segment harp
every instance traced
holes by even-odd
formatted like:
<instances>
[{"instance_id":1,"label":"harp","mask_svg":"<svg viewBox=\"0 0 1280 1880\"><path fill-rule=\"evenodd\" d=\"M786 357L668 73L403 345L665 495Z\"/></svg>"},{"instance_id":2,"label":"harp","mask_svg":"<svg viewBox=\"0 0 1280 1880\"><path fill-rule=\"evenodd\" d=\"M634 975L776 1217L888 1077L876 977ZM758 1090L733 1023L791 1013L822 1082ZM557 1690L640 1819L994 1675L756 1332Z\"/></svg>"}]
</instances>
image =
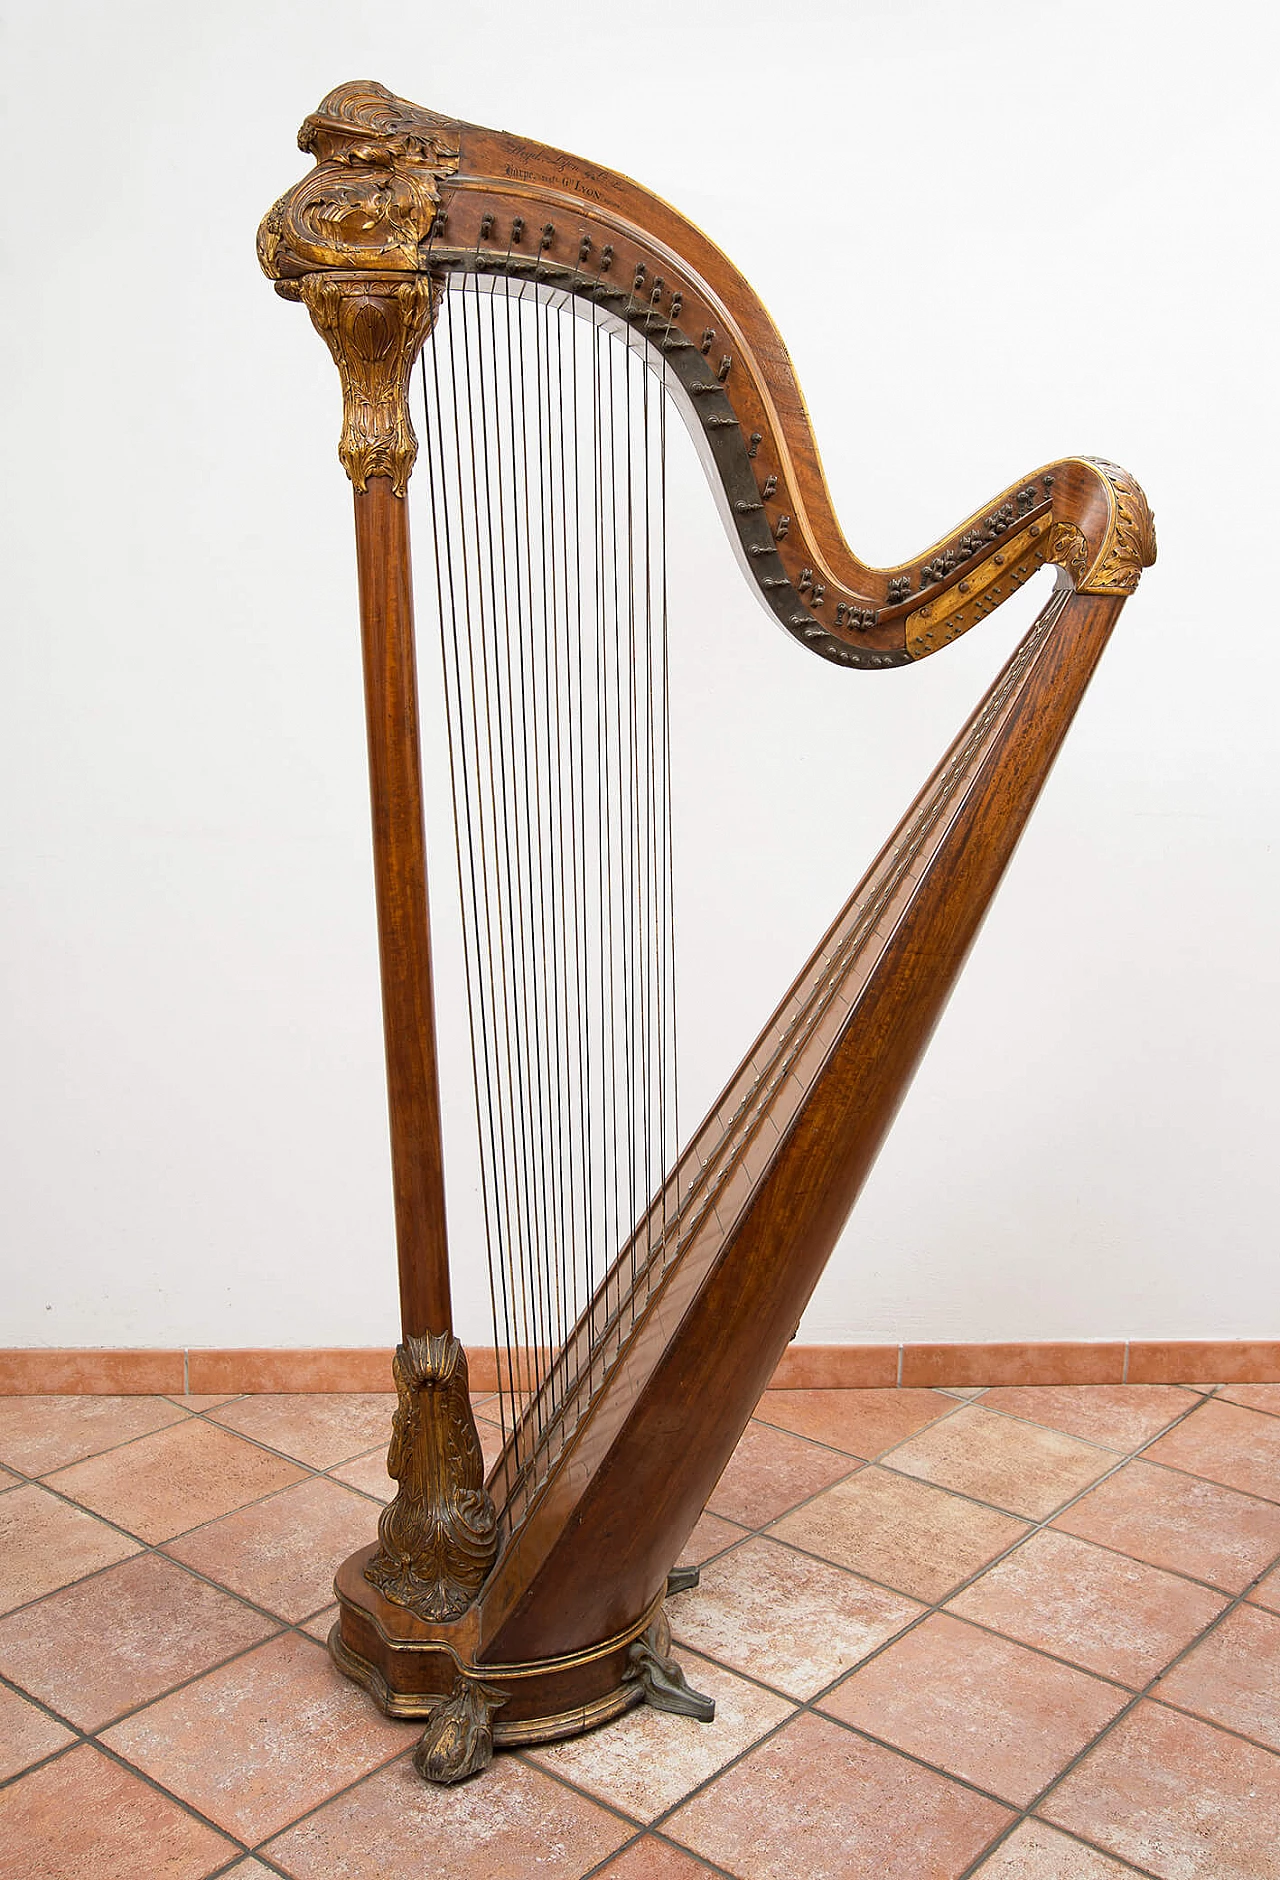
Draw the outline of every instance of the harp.
<instances>
[{"instance_id":1,"label":"harp","mask_svg":"<svg viewBox=\"0 0 1280 1880\"><path fill-rule=\"evenodd\" d=\"M392 1715L424 1719L420 1773L449 1782L483 1767L493 1750L594 1728L641 1700L706 1715L670 1659L663 1605L670 1572L801 1315L918 1061L1124 602L1156 554L1152 518L1140 487L1113 463L1073 457L1027 474L914 560L886 570L861 563L838 527L797 383L778 333L744 280L699 230L630 180L520 137L456 122L360 81L331 92L298 136L316 165L263 219L258 256L282 297L302 302L337 362L344 405L339 457L353 485L402 1327L389 1470L399 1485L371 1543L338 1569L334 1659ZM969 630L1047 563L1057 568L1048 601L702 1121L682 1140L669 1073L672 1030L663 481L668 405L694 436L739 564L768 610L801 647L840 669L906 668ZM441 634L492 1290L503 1441L486 1477L450 1297L428 908L408 511L417 442L408 409L415 369L423 384L428 592Z\"/></svg>"}]
</instances>

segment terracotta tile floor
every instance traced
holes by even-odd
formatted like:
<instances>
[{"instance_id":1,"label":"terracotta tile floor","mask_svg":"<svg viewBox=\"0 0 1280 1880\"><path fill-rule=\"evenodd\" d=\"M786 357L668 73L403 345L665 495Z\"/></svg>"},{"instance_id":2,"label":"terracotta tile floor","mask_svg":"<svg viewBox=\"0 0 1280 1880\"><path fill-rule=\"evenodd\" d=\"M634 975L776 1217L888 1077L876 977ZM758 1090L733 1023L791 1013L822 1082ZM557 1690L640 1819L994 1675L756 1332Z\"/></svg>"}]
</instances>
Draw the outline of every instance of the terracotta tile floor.
<instances>
[{"instance_id":1,"label":"terracotta tile floor","mask_svg":"<svg viewBox=\"0 0 1280 1880\"><path fill-rule=\"evenodd\" d=\"M668 1605L679 1656L719 1707L712 1726L640 1709L597 1735L499 1758L481 1778L451 1792L428 1789L411 1771L415 1728L387 1720L332 1668L322 1643L332 1618L330 1575L341 1555L372 1535L388 1483L381 1459L389 1396L0 1399L0 1880L270 1880L415 1880L434 1871L469 1880L1126 1880L1280 1880L1280 1386L1135 1386L770 1392L684 1551L703 1581Z\"/></svg>"}]
</instances>

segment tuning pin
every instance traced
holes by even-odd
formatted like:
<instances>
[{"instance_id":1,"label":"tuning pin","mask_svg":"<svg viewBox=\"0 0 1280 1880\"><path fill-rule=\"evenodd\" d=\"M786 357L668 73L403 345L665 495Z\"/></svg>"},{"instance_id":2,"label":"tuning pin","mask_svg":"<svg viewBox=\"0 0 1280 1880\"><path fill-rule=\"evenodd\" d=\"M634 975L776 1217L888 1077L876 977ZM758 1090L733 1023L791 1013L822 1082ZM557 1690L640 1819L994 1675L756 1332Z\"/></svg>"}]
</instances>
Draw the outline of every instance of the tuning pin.
<instances>
[{"instance_id":1,"label":"tuning pin","mask_svg":"<svg viewBox=\"0 0 1280 1880\"><path fill-rule=\"evenodd\" d=\"M722 383L726 381L729 375L732 364L732 356L725 354L721 359L717 373L718 380Z\"/></svg>"},{"instance_id":2,"label":"tuning pin","mask_svg":"<svg viewBox=\"0 0 1280 1880\"><path fill-rule=\"evenodd\" d=\"M549 222L542 227L540 245L541 249L546 250L551 247L555 232L553 224Z\"/></svg>"},{"instance_id":3,"label":"tuning pin","mask_svg":"<svg viewBox=\"0 0 1280 1880\"><path fill-rule=\"evenodd\" d=\"M670 306L670 315L673 320L678 318L683 305L683 295L678 292L673 294Z\"/></svg>"},{"instance_id":4,"label":"tuning pin","mask_svg":"<svg viewBox=\"0 0 1280 1880\"><path fill-rule=\"evenodd\" d=\"M715 340L715 330L709 328L704 330L701 341L701 350L704 355L708 355Z\"/></svg>"},{"instance_id":5,"label":"tuning pin","mask_svg":"<svg viewBox=\"0 0 1280 1880\"><path fill-rule=\"evenodd\" d=\"M611 268L614 255L614 250L612 244L606 244L602 247L600 266L601 272L608 272Z\"/></svg>"},{"instance_id":6,"label":"tuning pin","mask_svg":"<svg viewBox=\"0 0 1280 1880\"><path fill-rule=\"evenodd\" d=\"M479 233L481 239L488 239L492 232L495 218L491 213L487 213L482 216Z\"/></svg>"},{"instance_id":7,"label":"tuning pin","mask_svg":"<svg viewBox=\"0 0 1280 1880\"><path fill-rule=\"evenodd\" d=\"M525 226L523 218L517 217L512 221L511 240L513 245L518 245L521 241Z\"/></svg>"},{"instance_id":8,"label":"tuning pin","mask_svg":"<svg viewBox=\"0 0 1280 1880\"><path fill-rule=\"evenodd\" d=\"M584 234L581 238L579 245L578 258L580 263L585 262L589 255L592 247L592 242L589 235Z\"/></svg>"},{"instance_id":9,"label":"tuning pin","mask_svg":"<svg viewBox=\"0 0 1280 1880\"><path fill-rule=\"evenodd\" d=\"M779 519L775 533L775 539L780 541L785 538L790 526L791 520L790 515L783 515Z\"/></svg>"},{"instance_id":10,"label":"tuning pin","mask_svg":"<svg viewBox=\"0 0 1280 1880\"><path fill-rule=\"evenodd\" d=\"M753 432L750 436L748 444L748 455L752 460L756 457L759 446L763 439L762 434L758 432Z\"/></svg>"},{"instance_id":11,"label":"tuning pin","mask_svg":"<svg viewBox=\"0 0 1280 1880\"><path fill-rule=\"evenodd\" d=\"M765 500L769 499L776 493L778 480L776 476L771 474L766 479L762 489L762 495Z\"/></svg>"}]
</instances>

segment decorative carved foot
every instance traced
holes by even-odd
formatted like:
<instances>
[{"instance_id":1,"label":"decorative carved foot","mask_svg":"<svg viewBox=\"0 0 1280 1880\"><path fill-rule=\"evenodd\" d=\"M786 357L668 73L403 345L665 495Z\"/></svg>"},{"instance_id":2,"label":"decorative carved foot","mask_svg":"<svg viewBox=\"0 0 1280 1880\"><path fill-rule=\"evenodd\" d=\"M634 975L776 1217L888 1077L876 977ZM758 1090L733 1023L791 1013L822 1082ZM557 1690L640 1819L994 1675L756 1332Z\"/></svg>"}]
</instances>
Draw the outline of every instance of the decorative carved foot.
<instances>
[{"instance_id":1,"label":"decorative carved foot","mask_svg":"<svg viewBox=\"0 0 1280 1880\"><path fill-rule=\"evenodd\" d=\"M666 1627L654 1625L644 1637L633 1642L628 1655L628 1677L641 1683L646 1703L660 1710L691 1717L701 1722L711 1722L715 1715L715 1700L695 1691L688 1685L682 1668L658 1649L659 1642L665 1642Z\"/></svg>"},{"instance_id":2,"label":"decorative carved foot","mask_svg":"<svg viewBox=\"0 0 1280 1880\"><path fill-rule=\"evenodd\" d=\"M697 1587L700 1582L700 1570L696 1565L675 1566L668 1575L667 1580L666 1593L668 1597Z\"/></svg>"},{"instance_id":3,"label":"decorative carved foot","mask_svg":"<svg viewBox=\"0 0 1280 1880\"><path fill-rule=\"evenodd\" d=\"M387 1468L400 1490L378 1520L379 1546L364 1575L389 1601L428 1621L458 1617L471 1605L492 1564L497 1548L496 1512L484 1485L483 1461L469 1397L465 1353L456 1338L449 1333L406 1340L395 1352L394 1375L398 1396Z\"/></svg>"},{"instance_id":4,"label":"decorative carved foot","mask_svg":"<svg viewBox=\"0 0 1280 1880\"><path fill-rule=\"evenodd\" d=\"M452 1695L434 1708L414 1755L414 1767L425 1781L442 1785L456 1783L481 1772L493 1760L493 1713L507 1700L508 1692L459 1672Z\"/></svg>"}]
</instances>

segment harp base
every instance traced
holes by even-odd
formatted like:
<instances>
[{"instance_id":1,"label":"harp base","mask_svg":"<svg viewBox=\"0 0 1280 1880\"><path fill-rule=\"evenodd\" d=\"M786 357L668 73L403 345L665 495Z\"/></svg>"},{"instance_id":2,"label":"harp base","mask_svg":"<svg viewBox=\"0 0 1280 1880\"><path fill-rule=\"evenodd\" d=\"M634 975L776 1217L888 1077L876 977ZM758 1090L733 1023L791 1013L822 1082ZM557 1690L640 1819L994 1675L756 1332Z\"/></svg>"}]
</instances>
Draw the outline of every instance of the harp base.
<instances>
[{"instance_id":1,"label":"harp base","mask_svg":"<svg viewBox=\"0 0 1280 1880\"><path fill-rule=\"evenodd\" d=\"M477 1661L477 1608L455 1621L425 1622L390 1602L363 1576L374 1549L366 1546L340 1567L335 1584L341 1612L329 1635L329 1649L337 1668L368 1691L383 1713L398 1719L430 1721L434 1713L462 1706L466 1694L487 1699L489 1716L480 1721L476 1702L470 1705L476 1731L489 1743L464 1755L463 1775L483 1766L491 1747L519 1747L565 1739L602 1726L646 1699L647 1689L638 1673L633 1647L643 1641L663 1660L669 1653L670 1632L662 1609L667 1584L626 1630L568 1656L508 1665ZM431 1773L429 1780L458 1779Z\"/></svg>"},{"instance_id":2,"label":"harp base","mask_svg":"<svg viewBox=\"0 0 1280 1880\"><path fill-rule=\"evenodd\" d=\"M617 1718L646 1699L645 1689L638 1682L629 1682L586 1704L558 1713L515 1721L494 1720L492 1731L494 1748L517 1747L557 1741L593 1730ZM328 1638L329 1650L339 1670L364 1687L385 1714L400 1720L425 1722L443 1700L443 1694L429 1697L419 1693L397 1694L390 1689L379 1668L351 1651L342 1641L340 1620L333 1625Z\"/></svg>"}]
</instances>

